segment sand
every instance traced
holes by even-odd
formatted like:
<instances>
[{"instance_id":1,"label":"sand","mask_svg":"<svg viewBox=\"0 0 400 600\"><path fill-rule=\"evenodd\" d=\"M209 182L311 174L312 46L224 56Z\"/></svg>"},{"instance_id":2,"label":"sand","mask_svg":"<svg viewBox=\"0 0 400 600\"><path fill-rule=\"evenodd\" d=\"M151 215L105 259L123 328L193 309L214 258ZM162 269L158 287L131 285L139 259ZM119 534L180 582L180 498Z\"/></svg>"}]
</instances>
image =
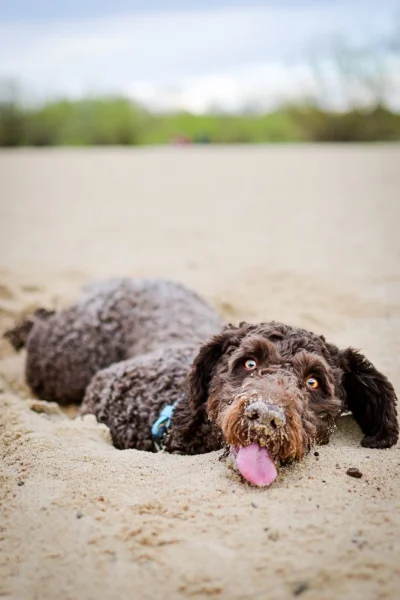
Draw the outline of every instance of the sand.
<instances>
[{"instance_id":1,"label":"sand","mask_svg":"<svg viewBox=\"0 0 400 600\"><path fill-rule=\"evenodd\" d=\"M399 243L400 147L376 145L368 146L241 148L128 149L8 151L0 154L0 334L18 318L38 306L61 307L75 298L83 282L116 275L161 276L177 279L197 289L231 321L279 319L315 330L341 346L357 346L400 387L400 247ZM400 446L384 451L362 449L361 434L351 416L343 417L330 444L311 454L300 464L285 468L270 489L258 490L244 484L220 459L220 452L191 458L113 449L106 429L89 418L74 422L54 405L35 401L23 383L24 354L16 355L3 339L0 343L1 490L0 495L0 596L14 600L214 599L290 599L398 599L400 580ZM348 477L347 468L358 467L364 475L360 480Z\"/></svg>"}]
</instances>

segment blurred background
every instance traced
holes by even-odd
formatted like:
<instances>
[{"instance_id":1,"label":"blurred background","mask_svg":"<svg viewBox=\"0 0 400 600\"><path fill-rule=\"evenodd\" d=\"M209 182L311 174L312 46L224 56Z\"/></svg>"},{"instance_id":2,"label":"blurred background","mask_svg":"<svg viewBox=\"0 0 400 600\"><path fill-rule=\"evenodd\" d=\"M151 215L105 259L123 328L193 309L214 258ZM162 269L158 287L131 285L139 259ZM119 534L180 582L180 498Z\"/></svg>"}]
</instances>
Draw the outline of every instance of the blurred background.
<instances>
[{"instance_id":1,"label":"blurred background","mask_svg":"<svg viewBox=\"0 0 400 600\"><path fill-rule=\"evenodd\" d=\"M400 12L398 0L269 0L113 0L73 0L56 2L49 0L0 2L0 146L187 144L192 143L247 143L313 141L363 141L400 140Z\"/></svg>"}]
</instances>

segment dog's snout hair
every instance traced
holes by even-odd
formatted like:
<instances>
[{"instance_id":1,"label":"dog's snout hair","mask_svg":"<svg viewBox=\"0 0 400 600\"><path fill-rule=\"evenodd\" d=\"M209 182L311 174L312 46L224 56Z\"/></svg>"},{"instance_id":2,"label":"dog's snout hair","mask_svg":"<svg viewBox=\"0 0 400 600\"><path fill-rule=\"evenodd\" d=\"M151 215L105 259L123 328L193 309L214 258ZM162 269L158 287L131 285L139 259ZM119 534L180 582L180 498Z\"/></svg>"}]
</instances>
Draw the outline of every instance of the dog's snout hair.
<instances>
[{"instance_id":1,"label":"dog's snout hair","mask_svg":"<svg viewBox=\"0 0 400 600\"><path fill-rule=\"evenodd\" d=\"M242 396L247 394L251 397L258 397L263 399L267 402L274 404L279 404L284 401L285 396L297 393L298 382L295 376L287 370L279 365L274 365L273 367L260 369L256 372L254 372L243 381L242 386Z\"/></svg>"},{"instance_id":2,"label":"dog's snout hair","mask_svg":"<svg viewBox=\"0 0 400 600\"><path fill-rule=\"evenodd\" d=\"M303 409L303 399L296 377L286 370L275 365L273 369L264 369L247 376L236 393L231 385L224 386L225 399L221 398L223 394L211 395L208 404L210 414L219 424L228 443L237 446L247 445L254 442L262 446L267 446L271 454L284 460L302 457L307 446L313 443L316 433L314 423L310 422L305 432L302 421ZM227 398L230 392L232 395L231 399Z\"/></svg>"},{"instance_id":3,"label":"dog's snout hair","mask_svg":"<svg viewBox=\"0 0 400 600\"><path fill-rule=\"evenodd\" d=\"M244 414L248 420L258 421L260 423L267 424L271 422L275 422L276 426L280 427L286 424L285 412L288 405L292 404L299 395L298 383L294 377L283 369L273 368L275 369L262 369L256 374L246 379L242 386L242 390L238 397L238 401L244 405Z\"/></svg>"}]
</instances>

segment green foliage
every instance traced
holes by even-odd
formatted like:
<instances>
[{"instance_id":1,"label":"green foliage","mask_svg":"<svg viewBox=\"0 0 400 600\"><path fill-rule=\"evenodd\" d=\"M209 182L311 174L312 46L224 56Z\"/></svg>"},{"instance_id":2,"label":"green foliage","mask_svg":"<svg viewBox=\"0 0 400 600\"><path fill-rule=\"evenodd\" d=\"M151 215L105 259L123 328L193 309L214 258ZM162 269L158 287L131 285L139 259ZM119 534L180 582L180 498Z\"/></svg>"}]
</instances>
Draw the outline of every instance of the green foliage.
<instances>
[{"instance_id":1,"label":"green foliage","mask_svg":"<svg viewBox=\"0 0 400 600\"><path fill-rule=\"evenodd\" d=\"M306 139L317 142L361 142L384 141L400 141L400 115L392 112L382 106L378 106L372 110L364 111L357 109L343 113L328 112L312 106L294 107L291 112L294 119L297 123Z\"/></svg>"},{"instance_id":2,"label":"green foliage","mask_svg":"<svg viewBox=\"0 0 400 600\"><path fill-rule=\"evenodd\" d=\"M223 144L238 143L262 143L292 141L300 139L301 132L291 115L283 111L262 115L217 115L213 114L195 115L188 113L179 113L154 117L144 134L143 144L168 143L177 138L182 137L198 143L210 142Z\"/></svg>"},{"instance_id":3,"label":"green foliage","mask_svg":"<svg viewBox=\"0 0 400 600\"><path fill-rule=\"evenodd\" d=\"M15 146L22 145L24 138L26 123L26 116L22 110L14 103L9 101L4 101L0 103L0 146L12 147Z\"/></svg>"},{"instance_id":4,"label":"green foliage","mask_svg":"<svg viewBox=\"0 0 400 600\"><path fill-rule=\"evenodd\" d=\"M182 138L197 143L208 143L223 144L240 143L244 144L305 141L354 142L400 140L400 116L381 105L370 111L353 110L343 113L329 112L311 104L288 107L263 115L257 114L226 115L217 114L195 115L185 112L160 115L151 114L125 98L93 98L84 100L51 102L36 108L25 109L14 99L0 100L0 146L46 146L69 145L73 146L166 144Z\"/></svg>"},{"instance_id":5,"label":"green foliage","mask_svg":"<svg viewBox=\"0 0 400 600\"><path fill-rule=\"evenodd\" d=\"M36 110L29 111L26 116L26 136L25 143L38 146L51 145L134 145L139 143L143 128L148 118L145 112L125 99L119 98L110 98L108 99L91 99L73 102L65 101L50 103Z\"/></svg>"}]
</instances>

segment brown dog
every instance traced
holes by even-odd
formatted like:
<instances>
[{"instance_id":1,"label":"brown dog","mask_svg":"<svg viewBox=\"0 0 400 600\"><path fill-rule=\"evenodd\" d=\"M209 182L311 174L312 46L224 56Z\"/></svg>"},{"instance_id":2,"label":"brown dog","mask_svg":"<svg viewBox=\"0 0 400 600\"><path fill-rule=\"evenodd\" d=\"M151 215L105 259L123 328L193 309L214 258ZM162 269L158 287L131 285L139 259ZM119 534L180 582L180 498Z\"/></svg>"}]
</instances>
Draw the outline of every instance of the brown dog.
<instances>
[{"instance_id":1,"label":"brown dog","mask_svg":"<svg viewBox=\"0 0 400 600\"><path fill-rule=\"evenodd\" d=\"M115 280L94 288L72 307L54 314L43 310L5 335L18 348L27 345L27 379L34 392L45 399L62 403L83 401L80 414L94 413L98 420L108 424L115 447L154 451L162 447L169 452L193 454L229 447L238 469L245 479L256 485L268 485L276 478L278 464L301 459L314 444L327 443L341 412L351 410L365 435L361 443L370 448L388 448L397 442L399 431L396 410L396 396L392 385L364 356L350 348L342 351L311 332L275 322L223 327L221 317L194 293L177 284L158 280Z\"/></svg>"}]
</instances>

